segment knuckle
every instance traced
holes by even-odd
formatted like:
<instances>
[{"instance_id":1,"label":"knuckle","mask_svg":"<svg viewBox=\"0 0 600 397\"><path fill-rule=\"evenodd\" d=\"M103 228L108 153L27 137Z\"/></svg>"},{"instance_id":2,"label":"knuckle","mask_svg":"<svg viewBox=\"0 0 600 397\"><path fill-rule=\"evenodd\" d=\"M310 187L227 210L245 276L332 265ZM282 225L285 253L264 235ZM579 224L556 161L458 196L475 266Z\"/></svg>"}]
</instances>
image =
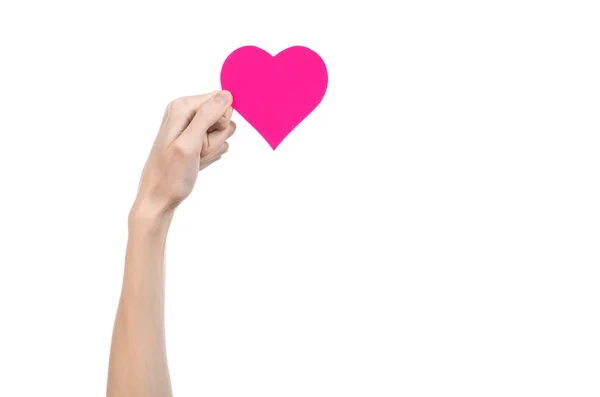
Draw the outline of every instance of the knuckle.
<instances>
[{"instance_id":1,"label":"knuckle","mask_svg":"<svg viewBox=\"0 0 600 397\"><path fill-rule=\"evenodd\" d=\"M180 142L176 142L172 145L174 151L176 155L183 157L189 157L194 155L195 154L195 150L191 147L188 145L183 144Z\"/></svg>"},{"instance_id":2,"label":"knuckle","mask_svg":"<svg viewBox=\"0 0 600 397\"><path fill-rule=\"evenodd\" d=\"M224 119L222 118L221 117L213 126L213 128L216 130L220 130L224 129L227 125Z\"/></svg>"},{"instance_id":3,"label":"knuckle","mask_svg":"<svg viewBox=\"0 0 600 397\"><path fill-rule=\"evenodd\" d=\"M224 131L222 130L227 130L228 127L229 129L229 124L226 120L222 120L219 124L219 130Z\"/></svg>"},{"instance_id":4,"label":"knuckle","mask_svg":"<svg viewBox=\"0 0 600 397\"><path fill-rule=\"evenodd\" d=\"M200 154L201 157L205 157L209 155L211 152L211 150L210 141L206 141L205 145L204 143L201 149Z\"/></svg>"},{"instance_id":5,"label":"knuckle","mask_svg":"<svg viewBox=\"0 0 600 397\"><path fill-rule=\"evenodd\" d=\"M186 112L189 106L189 100L185 97L180 97L170 102L167 107L166 112L168 114L180 114Z\"/></svg>"}]
</instances>

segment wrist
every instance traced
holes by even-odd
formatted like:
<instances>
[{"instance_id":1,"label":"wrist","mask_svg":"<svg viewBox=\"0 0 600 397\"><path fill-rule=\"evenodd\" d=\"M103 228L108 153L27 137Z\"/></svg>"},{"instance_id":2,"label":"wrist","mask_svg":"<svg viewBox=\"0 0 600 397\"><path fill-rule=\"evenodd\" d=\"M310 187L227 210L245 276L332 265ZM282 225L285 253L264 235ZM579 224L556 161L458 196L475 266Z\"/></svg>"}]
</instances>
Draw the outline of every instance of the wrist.
<instances>
[{"instance_id":1,"label":"wrist","mask_svg":"<svg viewBox=\"0 0 600 397\"><path fill-rule=\"evenodd\" d=\"M174 209L164 208L140 198L137 198L132 207L129 214L128 223L130 230L136 230L152 232L167 232L174 214Z\"/></svg>"}]
</instances>

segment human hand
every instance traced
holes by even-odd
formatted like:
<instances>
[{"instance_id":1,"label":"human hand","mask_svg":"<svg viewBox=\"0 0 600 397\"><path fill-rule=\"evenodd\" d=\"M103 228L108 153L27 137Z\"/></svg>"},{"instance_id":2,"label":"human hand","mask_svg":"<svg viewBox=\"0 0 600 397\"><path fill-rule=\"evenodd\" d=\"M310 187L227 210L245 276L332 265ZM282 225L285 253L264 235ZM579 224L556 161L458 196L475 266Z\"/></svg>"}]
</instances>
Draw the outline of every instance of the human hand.
<instances>
[{"instance_id":1,"label":"human hand","mask_svg":"<svg viewBox=\"0 0 600 397\"><path fill-rule=\"evenodd\" d=\"M135 211L143 207L145 211L158 216L172 212L191 193L196 182L199 171L220 159L223 154L227 152L229 146L227 139L235 132L236 124L230 120L232 113L232 97L228 91L218 91L202 95L185 97L174 100L168 105L152 149L143 170L134 207Z\"/></svg>"}]
</instances>

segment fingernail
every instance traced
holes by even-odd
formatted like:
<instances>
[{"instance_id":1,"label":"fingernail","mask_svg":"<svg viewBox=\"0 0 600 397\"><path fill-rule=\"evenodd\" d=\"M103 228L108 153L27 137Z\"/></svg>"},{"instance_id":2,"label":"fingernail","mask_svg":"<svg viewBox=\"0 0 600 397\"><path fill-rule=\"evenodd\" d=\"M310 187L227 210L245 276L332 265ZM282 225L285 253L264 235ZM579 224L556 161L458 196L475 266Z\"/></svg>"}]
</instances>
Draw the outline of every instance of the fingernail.
<instances>
[{"instance_id":1,"label":"fingernail","mask_svg":"<svg viewBox=\"0 0 600 397\"><path fill-rule=\"evenodd\" d=\"M217 102L221 103L219 104L224 104L228 102L229 98L230 95L228 91L221 91L216 97Z\"/></svg>"}]
</instances>

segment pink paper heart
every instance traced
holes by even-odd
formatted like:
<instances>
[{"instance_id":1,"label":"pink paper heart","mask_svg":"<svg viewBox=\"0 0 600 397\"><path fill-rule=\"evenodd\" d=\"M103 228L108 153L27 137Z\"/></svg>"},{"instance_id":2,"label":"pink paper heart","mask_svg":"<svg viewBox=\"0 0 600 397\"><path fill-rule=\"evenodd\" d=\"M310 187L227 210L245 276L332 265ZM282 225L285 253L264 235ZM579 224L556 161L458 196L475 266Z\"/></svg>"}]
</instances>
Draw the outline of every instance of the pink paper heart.
<instances>
[{"instance_id":1,"label":"pink paper heart","mask_svg":"<svg viewBox=\"0 0 600 397\"><path fill-rule=\"evenodd\" d=\"M262 49L254 46L245 46L233 51L224 62L221 72L221 82L222 88L231 92L233 97L232 107L261 134L274 151L285 137L317 107L325 95L328 83L328 74L324 61L317 53L306 47L296 46L285 49L274 57Z\"/></svg>"}]
</instances>

